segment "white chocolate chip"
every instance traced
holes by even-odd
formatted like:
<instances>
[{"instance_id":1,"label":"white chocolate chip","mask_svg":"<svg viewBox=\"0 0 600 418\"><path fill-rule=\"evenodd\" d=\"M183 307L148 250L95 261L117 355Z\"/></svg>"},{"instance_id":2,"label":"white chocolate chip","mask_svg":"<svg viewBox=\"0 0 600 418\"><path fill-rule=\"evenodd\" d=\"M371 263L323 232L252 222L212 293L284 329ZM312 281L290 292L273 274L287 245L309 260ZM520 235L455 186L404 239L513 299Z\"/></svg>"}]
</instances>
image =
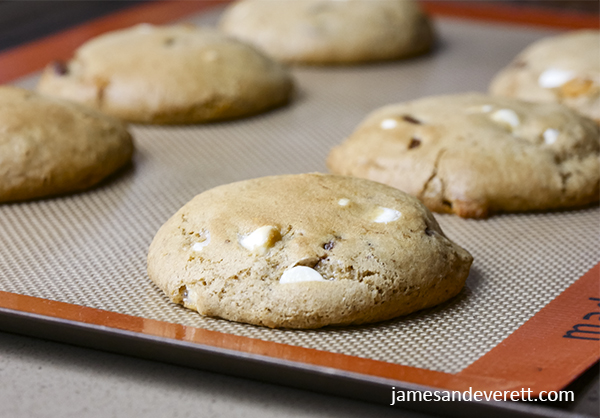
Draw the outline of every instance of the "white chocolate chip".
<instances>
[{"instance_id":1,"label":"white chocolate chip","mask_svg":"<svg viewBox=\"0 0 600 418\"><path fill-rule=\"evenodd\" d=\"M520 120L516 112L510 109L499 109L491 114L491 119L498 123L502 124L506 126L512 130L520 125Z\"/></svg>"},{"instance_id":2,"label":"white chocolate chip","mask_svg":"<svg viewBox=\"0 0 600 418\"><path fill-rule=\"evenodd\" d=\"M373 221L377 223L386 223L394 221L401 217L401 212L393 209L383 207L379 207L375 213Z\"/></svg>"},{"instance_id":3,"label":"white chocolate chip","mask_svg":"<svg viewBox=\"0 0 600 418\"><path fill-rule=\"evenodd\" d=\"M387 130L395 128L398 124L398 122L394 119L385 119L381 122L380 127L383 129Z\"/></svg>"},{"instance_id":4,"label":"white chocolate chip","mask_svg":"<svg viewBox=\"0 0 600 418\"><path fill-rule=\"evenodd\" d=\"M281 235L279 229L274 226L264 226L257 229L250 234L240 239L240 245L251 252L258 254L265 254L275 243L281 239Z\"/></svg>"},{"instance_id":5,"label":"white chocolate chip","mask_svg":"<svg viewBox=\"0 0 600 418\"><path fill-rule=\"evenodd\" d=\"M204 240L193 244L192 249L194 251L200 251L210 243L210 232L207 231L204 235Z\"/></svg>"},{"instance_id":6,"label":"white chocolate chip","mask_svg":"<svg viewBox=\"0 0 600 418\"><path fill-rule=\"evenodd\" d=\"M545 130L543 134L544 142L547 145L551 145L556 142L560 134L558 130L549 128Z\"/></svg>"},{"instance_id":7,"label":"white chocolate chip","mask_svg":"<svg viewBox=\"0 0 600 418\"><path fill-rule=\"evenodd\" d=\"M338 204L341 206L347 206L350 202L350 200L346 198L341 198L340 200L339 198Z\"/></svg>"},{"instance_id":8,"label":"white chocolate chip","mask_svg":"<svg viewBox=\"0 0 600 418\"><path fill-rule=\"evenodd\" d=\"M301 282L314 281L326 281L322 276L322 275L315 270L309 267L305 266L296 266L285 270L280 279L280 283L284 284Z\"/></svg>"},{"instance_id":9,"label":"white chocolate chip","mask_svg":"<svg viewBox=\"0 0 600 418\"><path fill-rule=\"evenodd\" d=\"M546 88L555 88L561 86L575 77L575 73L571 71L568 71L555 68L549 68L540 74L538 79L538 83L541 87Z\"/></svg>"},{"instance_id":10,"label":"white chocolate chip","mask_svg":"<svg viewBox=\"0 0 600 418\"><path fill-rule=\"evenodd\" d=\"M183 293L183 302L184 306L188 307L189 306L195 307L196 305L197 297L197 293L193 287L191 287L185 286L185 289Z\"/></svg>"}]
</instances>

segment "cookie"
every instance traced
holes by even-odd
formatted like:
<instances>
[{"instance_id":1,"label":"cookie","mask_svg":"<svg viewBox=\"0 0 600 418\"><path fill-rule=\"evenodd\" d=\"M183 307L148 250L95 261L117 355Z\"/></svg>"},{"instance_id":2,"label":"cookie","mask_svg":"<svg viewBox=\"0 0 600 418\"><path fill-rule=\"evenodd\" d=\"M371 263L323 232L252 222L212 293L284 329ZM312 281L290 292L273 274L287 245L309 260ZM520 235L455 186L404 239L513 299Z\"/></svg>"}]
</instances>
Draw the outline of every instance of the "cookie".
<instances>
[{"instance_id":1,"label":"cookie","mask_svg":"<svg viewBox=\"0 0 600 418\"><path fill-rule=\"evenodd\" d=\"M123 124L118 120L77 104L44 96L15 87L0 86L0 202L16 201L37 198L82 190L95 185L130 161L133 151L133 143L130 135Z\"/></svg>"},{"instance_id":2,"label":"cookie","mask_svg":"<svg viewBox=\"0 0 600 418\"><path fill-rule=\"evenodd\" d=\"M425 53L431 49L434 37L431 22L414 0L349 0L345 1L323 0L242 0L229 7L221 19L220 26L223 31L259 47L275 58L286 63L327 65L336 64L348 64L398 59Z\"/></svg>"},{"instance_id":3,"label":"cookie","mask_svg":"<svg viewBox=\"0 0 600 418\"><path fill-rule=\"evenodd\" d=\"M184 206L159 229L148 251L148 275L172 301L202 314L230 320L271 327L304 328L367 323L389 319L438 304L456 295L464 285L472 260L470 254L447 238L432 215L417 199L390 187L363 179L321 174L303 174L260 178L221 186L200 194Z\"/></svg>"},{"instance_id":4,"label":"cookie","mask_svg":"<svg viewBox=\"0 0 600 418\"><path fill-rule=\"evenodd\" d=\"M512 63L496 75L490 86L490 92L495 95L518 98L529 101L561 103L593 119L600 125L600 32L596 30L581 30L543 39L531 45L518 55Z\"/></svg>"},{"instance_id":5,"label":"cookie","mask_svg":"<svg viewBox=\"0 0 600 418\"><path fill-rule=\"evenodd\" d=\"M105 34L82 45L68 63L51 63L44 71L38 87L40 92L76 101L131 122L166 124L183 124L235 118L255 114L286 103L292 94L293 82L290 73L282 66L250 46L230 38L214 30L185 25L163 27L143 24L134 27Z\"/></svg>"},{"instance_id":6,"label":"cookie","mask_svg":"<svg viewBox=\"0 0 600 418\"><path fill-rule=\"evenodd\" d=\"M599 162L599 127L591 120L560 104L536 104L509 98L495 97L474 93L423 98L412 102L387 106L375 111L366 118L349 138L331 151L327 161L329 169L335 173L366 178L390 185L418 197L433 211L456 214L462 217L483 218L494 212L534 211L575 207L598 201L600 169Z\"/></svg>"}]
</instances>

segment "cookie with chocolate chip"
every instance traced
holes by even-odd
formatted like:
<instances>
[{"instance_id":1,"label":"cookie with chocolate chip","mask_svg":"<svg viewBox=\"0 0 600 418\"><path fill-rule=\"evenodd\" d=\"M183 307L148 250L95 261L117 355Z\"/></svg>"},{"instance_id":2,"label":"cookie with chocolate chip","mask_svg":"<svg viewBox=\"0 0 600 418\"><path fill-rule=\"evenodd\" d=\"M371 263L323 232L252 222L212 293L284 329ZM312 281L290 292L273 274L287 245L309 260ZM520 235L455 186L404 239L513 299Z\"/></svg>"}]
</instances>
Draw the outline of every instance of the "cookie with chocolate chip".
<instances>
[{"instance_id":1,"label":"cookie with chocolate chip","mask_svg":"<svg viewBox=\"0 0 600 418\"><path fill-rule=\"evenodd\" d=\"M491 93L495 95L518 98L529 101L561 103L572 108L593 119L600 125L600 30L583 30L570 32L553 37L545 38L532 44L519 54L514 61L496 75L490 86Z\"/></svg>"},{"instance_id":2,"label":"cookie with chocolate chip","mask_svg":"<svg viewBox=\"0 0 600 418\"><path fill-rule=\"evenodd\" d=\"M433 216L417 199L388 186L362 179L322 174L303 174L260 178L221 186L202 193L185 205L159 229L149 249L148 275L172 301L205 315L270 327L304 328L367 323L386 320L441 303L456 295L464 285L472 260L470 254L445 236Z\"/></svg>"},{"instance_id":3,"label":"cookie with chocolate chip","mask_svg":"<svg viewBox=\"0 0 600 418\"><path fill-rule=\"evenodd\" d=\"M76 51L74 58L67 63L53 63L46 68L38 86L40 92L79 102L128 121L144 123L171 124L193 123L234 118L255 114L286 103L291 96L293 83L290 72L251 46L229 38L215 30L199 28L190 25L158 26L143 24L134 27L105 34L87 42Z\"/></svg>"},{"instance_id":4,"label":"cookie with chocolate chip","mask_svg":"<svg viewBox=\"0 0 600 418\"><path fill-rule=\"evenodd\" d=\"M62 100L43 96L23 89L7 86L0 86L0 202L18 201L78 191L93 186L129 162L133 152L133 144L131 136L121 121L80 105Z\"/></svg>"},{"instance_id":5,"label":"cookie with chocolate chip","mask_svg":"<svg viewBox=\"0 0 600 418\"><path fill-rule=\"evenodd\" d=\"M242 0L232 5L225 11L220 24L221 29L239 39L252 43L280 61L296 64L336 65L398 59L425 53L431 49L434 38L432 26L427 16L420 8L418 2L411 0L353 0L343 1L321 0Z\"/></svg>"},{"instance_id":6,"label":"cookie with chocolate chip","mask_svg":"<svg viewBox=\"0 0 600 418\"><path fill-rule=\"evenodd\" d=\"M577 207L598 201L600 173L600 129L593 121L560 104L539 104L475 93L430 97L410 102L387 106L375 111L366 118L349 138L331 151L327 161L329 169L335 173L361 177L385 183L418 197L433 211L456 214L462 217L483 218L494 212L518 212Z\"/></svg>"}]
</instances>

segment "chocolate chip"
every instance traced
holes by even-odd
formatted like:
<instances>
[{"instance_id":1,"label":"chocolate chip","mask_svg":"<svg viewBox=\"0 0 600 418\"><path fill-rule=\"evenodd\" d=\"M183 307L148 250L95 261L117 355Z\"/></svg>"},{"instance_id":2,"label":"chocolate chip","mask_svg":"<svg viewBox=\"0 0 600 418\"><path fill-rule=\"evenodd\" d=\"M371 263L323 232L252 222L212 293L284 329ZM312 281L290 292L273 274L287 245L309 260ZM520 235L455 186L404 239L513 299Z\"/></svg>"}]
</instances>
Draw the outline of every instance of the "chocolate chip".
<instances>
[{"instance_id":1,"label":"chocolate chip","mask_svg":"<svg viewBox=\"0 0 600 418\"><path fill-rule=\"evenodd\" d=\"M422 122L415 118L409 115L404 115L403 117L403 121L404 120L407 122L415 124L422 124Z\"/></svg>"},{"instance_id":2,"label":"chocolate chip","mask_svg":"<svg viewBox=\"0 0 600 418\"><path fill-rule=\"evenodd\" d=\"M69 71L67 65L64 61L53 61L51 65L54 72L58 75L64 75L68 74Z\"/></svg>"},{"instance_id":3,"label":"chocolate chip","mask_svg":"<svg viewBox=\"0 0 600 418\"><path fill-rule=\"evenodd\" d=\"M330 250L335 246L335 242L334 241L330 241L322 246L326 250Z\"/></svg>"},{"instance_id":4,"label":"chocolate chip","mask_svg":"<svg viewBox=\"0 0 600 418\"><path fill-rule=\"evenodd\" d=\"M411 141L408 148L410 149L415 148L419 146L420 146L421 142L419 139L413 137L411 140Z\"/></svg>"}]
</instances>

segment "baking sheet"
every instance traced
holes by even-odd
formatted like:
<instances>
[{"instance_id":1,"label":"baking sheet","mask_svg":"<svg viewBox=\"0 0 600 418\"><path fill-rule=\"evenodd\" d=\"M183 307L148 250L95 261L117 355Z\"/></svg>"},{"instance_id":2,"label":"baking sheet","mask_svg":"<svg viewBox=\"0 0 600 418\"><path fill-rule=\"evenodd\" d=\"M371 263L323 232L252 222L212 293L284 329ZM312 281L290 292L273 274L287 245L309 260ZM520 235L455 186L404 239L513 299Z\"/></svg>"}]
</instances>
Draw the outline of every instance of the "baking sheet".
<instances>
[{"instance_id":1,"label":"baking sheet","mask_svg":"<svg viewBox=\"0 0 600 418\"><path fill-rule=\"evenodd\" d=\"M597 208L542 214L501 215L486 221L465 220L445 215L436 216L446 233L474 255L475 261L464 291L456 298L439 307L388 322L368 326L301 331L275 330L203 317L169 302L148 279L145 270L146 249L159 226L192 196L217 185L258 176L326 170L324 161L329 149L347 137L366 114L379 106L429 95L469 91L485 91L491 77L527 44L557 31L437 19L440 42L434 54L405 61L347 68L305 68L293 70L298 86L297 98L287 107L248 119L203 125L171 127L131 126L138 147L133 166L92 191L70 196L0 206L0 290L171 323L257 339L447 373L459 373L501 342L600 260L598 245L599 212ZM185 20L203 24L212 24L220 13L216 11ZM36 76L20 80L16 84L32 88L35 84Z\"/></svg>"}]
</instances>

